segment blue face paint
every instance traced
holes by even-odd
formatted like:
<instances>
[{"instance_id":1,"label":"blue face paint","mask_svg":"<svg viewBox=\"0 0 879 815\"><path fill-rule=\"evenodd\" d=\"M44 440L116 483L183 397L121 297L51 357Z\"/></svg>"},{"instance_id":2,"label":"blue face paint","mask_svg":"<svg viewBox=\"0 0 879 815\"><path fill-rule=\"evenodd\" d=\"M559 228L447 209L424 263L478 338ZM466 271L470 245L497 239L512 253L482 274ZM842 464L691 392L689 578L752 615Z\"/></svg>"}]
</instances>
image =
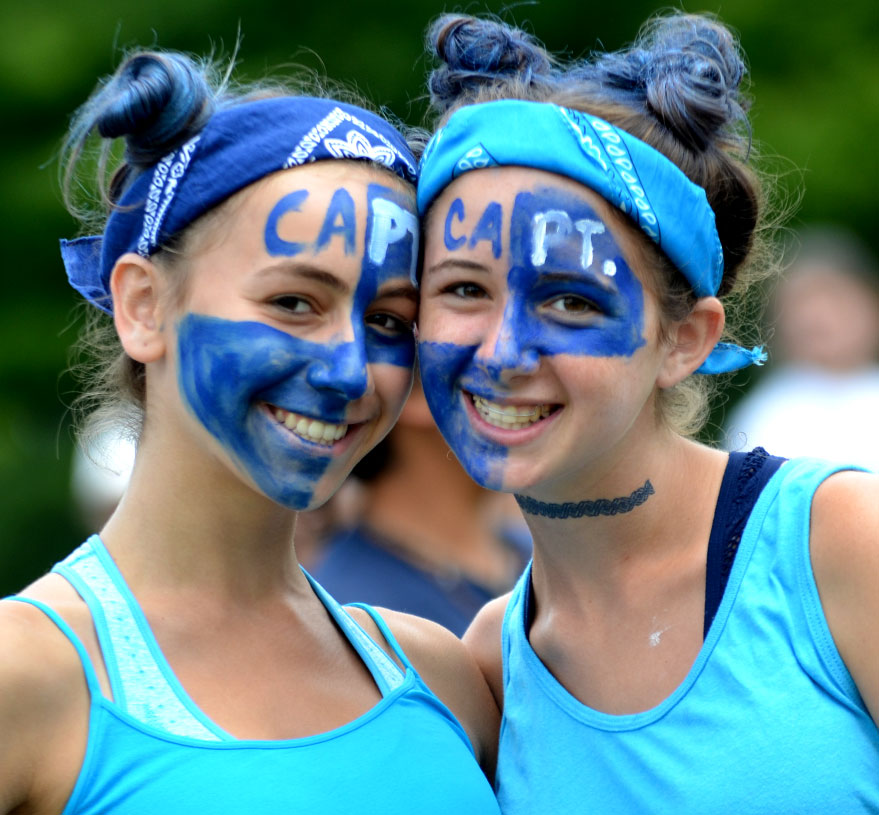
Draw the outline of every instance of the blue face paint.
<instances>
[{"instance_id":1,"label":"blue face paint","mask_svg":"<svg viewBox=\"0 0 879 815\"><path fill-rule=\"evenodd\" d=\"M374 329L364 329L363 316L367 307L375 299L380 288L389 281L403 279L414 283L418 256L419 225L411 206L411 201L396 191L378 184L370 184L367 189L368 214L365 239L366 251L363 261L361 277L354 297L354 312L361 317L354 320L356 340L359 325L364 332L368 358L371 363L381 362L406 367L413 367L415 354L414 334L409 330L399 335L389 335Z\"/></svg>"},{"instance_id":2,"label":"blue face paint","mask_svg":"<svg viewBox=\"0 0 879 815\"><path fill-rule=\"evenodd\" d=\"M318 252L327 246L334 235L341 235L344 239L344 250L346 255L351 254L355 251L356 239L356 222L354 201L349 192L343 188L335 190L314 248Z\"/></svg>"},{"instance_id":3,"label":"blue face paint","mask_svg":"<svg viewBox=\"0 0 879 815\"><path fill-rule=\"evenodd\" d=\"M610 232L584 198L558 188L546 187L516 195L510 221L510 267L507 277L507 299L500 329L494 349L423 341L419 345L420 370L428 404L442 434L473 479L494 490L502 487L507 448L474 431L466 408L467 392L492 400L503 399L509 388L501 377L511 370L526 372L537 368L540 357L562 354L605 357L612 356L629 357L645 343L643 290ZM551 309L549 304L571 297L590 304L586 320ZM446 234L453 209L464 212L456 198L446 219Z\"/></svg>"},{"instance_id":4,"label":"blue face paint","mask_svg":"<svg viewBox=\"0 0 879 815\"><path fill-rule=\"evenodd\" d=\"M179 381L184 398L203 425L227 450L266 495L284 506L299 510L309 505L315 486L333 459L318 446L295 438L265 409L264 403L334 423L343 423L349 399L336 382L336 389L312 385L316 373L358 365L358 350L353 342L333 346L307 342L260 322L238 322L190 313L178 325Z\"/></svg>"},{"instance_id":5,"label":"blue face paint","mask_svg":"<svg viewBox=\"0 0 879 815\"><path fill-rule=\"evenodd\" d=\"M444 243L447 250L452 251L465 245L467 241L466 236L457 236L452 235L451 224L453 218L457 219L459 222L463 222L465 218L465 209L462 200L456 197L451 203L448 210L444 224Z\"/></svg>"},{"instance_id":6,"label":"blue face paint","mask_svg":"<svg viewBox=\"0 0 879 815\"><path fill-rule=\"evenodd\" d=\"M354 293L351 318L354 340L334 343L313 343L260 322L224 320L218 317L189 313L178 324L179 385L184 399L199 420L268 497L294 510L309 507L317 485L334 459L328 449L299 438L280 425L266 405L334 424L344 424L349 404L365 394L368 383L367 364L389 364L411 369L414 361L414 339L411 331L388 332L368 323L367 311L386 281L409 281L418 251L418 225L409 200L395 191L373 183L367 187L366 248ZM271 211L265 227L266 246L288 250L309 246L279 240L276 225L285 213L298 211L308 194L304 189L283 197ZM354 213L351 195L335 192L320 235L336 231L337 220L346 225ZM337 474L340 481L348 472Z\"/></svg>"},{"instance_id":7,"label":"blue face paint","mask_svg":"<svg viewBox=\"0 0 879 815\"><path fill-rule=\"evenodd\" d=\"M468 382L470 388L477 388L477 394L482 392L473 378L479 374L473 363L478 347L446 343L420 342L418 347L419 369L426 401L441 433L471 478L484 487L497 490L502 489L506 448L473 431L463 401L462 382ZM486 388L487 393L494 393L496 388Z\"/></svg>"},{"instance_id":8,"label":"blue face paint","mask_svg":"<svg viewBox=\"0 0 879 815\"><path fill-rule=\"evenodd\" d=\"M491 242L493 256L498 259L501 254L502 230L502 222L503 214L501 205L496 202L490 202L486 208L471 235L468 247L473 248L480 241L487 240Z\"/></svg>"},{"instance_id":9,"label":"blue face paint","mask_svg":"<svg viewBox=\"0 0 879 815\"><path fill-rule=\"evenodd\" d=\"M294 191L281 198L271 211L268 217L264 232L264 241L268 253L273 256L294 256L303 250L306 245L302 243L283 240L278 233L278 226L282 217L290 212L298 212L308 196L308 191L303 189Z\"/></svg>"},{"instance_id":10,"label":"blue face paint","mask_svg":"<svg viewBox=\"0 0 879 815\"><path fill-rule=\"evenodd\" d=\"M516 196L511 221L510 245L512 266L508 275L509 301L505 323L496 351L500 362L514 359L529 351L541 355L567 354L599 356L630 356L644 344L644 307L642 286L626 262L613 236L587 202L575 194L552 188L542 188L533 193L523 192ZM593 304L595 308L589 321L581 324L561 321L544 307L549 301L567 295L573 295ZM504 349L505 341L513 345Z\"/></svg>"}]
</instances>

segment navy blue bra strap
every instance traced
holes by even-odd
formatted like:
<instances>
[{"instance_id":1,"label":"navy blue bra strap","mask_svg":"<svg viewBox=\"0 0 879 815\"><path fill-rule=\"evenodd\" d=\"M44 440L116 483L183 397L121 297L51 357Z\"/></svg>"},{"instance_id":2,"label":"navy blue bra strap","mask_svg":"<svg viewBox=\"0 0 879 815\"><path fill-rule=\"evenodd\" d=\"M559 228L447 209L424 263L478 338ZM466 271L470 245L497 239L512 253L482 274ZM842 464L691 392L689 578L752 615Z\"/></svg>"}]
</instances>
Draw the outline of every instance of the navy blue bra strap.
<instances>
[{"instance_id":1,"label":"navy blue bra strap","mask_svg":"<svg viewBox=\"0 0 879 815\"><path fill-rule=\"evenodd\" d=\"M30 605L38 609L49 618L71 643L76 650L82 664L88 688L93 699L100 697L102 693L98 679L87 650L79 638L65 620L53 609L41 601L16 595L3 598L5 599Z\"/></svg>"}]
</instances>

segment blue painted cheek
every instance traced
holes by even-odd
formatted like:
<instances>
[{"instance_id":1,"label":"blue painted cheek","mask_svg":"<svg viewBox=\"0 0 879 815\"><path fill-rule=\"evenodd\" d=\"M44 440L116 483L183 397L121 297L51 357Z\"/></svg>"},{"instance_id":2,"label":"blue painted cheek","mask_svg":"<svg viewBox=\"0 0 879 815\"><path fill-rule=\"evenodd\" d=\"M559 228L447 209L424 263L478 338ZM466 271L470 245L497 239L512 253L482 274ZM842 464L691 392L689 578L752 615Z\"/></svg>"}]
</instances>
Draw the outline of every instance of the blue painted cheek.
<instances>
[{"instance_id":1,"label":"blue painted cheek","mask_svg":"<svg viewBox=\"0 0 879 815\"><path fill-rule=\"evenodd\" d=\"M268 497L292 509L303 509L310 503L315 487L333 459L316 446L297 442L264 410L264 402L290 411L336 423L343 423L349 400L338 371L364 369L363 354L353 342L330 346L303 341L259 322L237 322L188 313L178 325L179 384L183 397L201 423L224 447ZM320 370L337 371L331 387L320 387L308 382Z\"/></svg>"},{"instance_id":2,"label":"blue painted cheek","mask_svg":"<svg viewBox=\"0 0 879 815\"><path fill-rule=\"evenodd\" d=\"M428 405L441 433L467 472L476 482L489 489L501 489L507 452L506 448L488 440L474 431L466 411L461 390L462 383L468 383L479 393L480 367L474 362L478 346L467 346L444 343L421 342L418 347L420 372L424 391Z\"/></svg>"}]
</instances>

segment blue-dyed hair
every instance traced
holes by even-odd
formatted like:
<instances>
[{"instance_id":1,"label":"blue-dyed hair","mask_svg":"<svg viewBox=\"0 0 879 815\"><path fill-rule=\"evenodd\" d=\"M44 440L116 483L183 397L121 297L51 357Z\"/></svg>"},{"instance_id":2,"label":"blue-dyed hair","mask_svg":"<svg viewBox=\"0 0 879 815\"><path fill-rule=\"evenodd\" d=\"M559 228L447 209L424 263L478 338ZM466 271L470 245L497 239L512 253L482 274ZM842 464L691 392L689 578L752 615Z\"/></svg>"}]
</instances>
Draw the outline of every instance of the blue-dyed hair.
<instances>
[{"instance_id":1,"label":"blue-dyed hair","mask_svg":"<svg viewBox=\"0 0 879 815\"><path fill-rule=\"evenodd\" d=\"M428 79L433 127L440 127L452 112L463 105L505 99L550 102L596 115L646 142L673 161L693 182L704 188L715 217L724 256L724 275L718 292L722 297L735 289L739 300L755 280L775 270L767 234L766 184L754 166L754 153L743 85L746 75L744 56L733 33L713 16L675 12L651 18L630 47L614 52L597 52L584 59L565 62L550 54L535 37L497 19L450 14L439 16L427 30L427 50L438 63ZM658 271L655 288L664 317L669 321L684 317L695 300L689 285L658 249L640 235L633 236ZM673 394L663 391L660 409L679 416L671 422L678 431L691 435L700 429L707 415L709 377L699 377ZM730 319L726 339L739 340ZM683 396L681 407L669 407L679 395ZM620 217L623 228L636 232Z\"/></svg>"}]
</instances>

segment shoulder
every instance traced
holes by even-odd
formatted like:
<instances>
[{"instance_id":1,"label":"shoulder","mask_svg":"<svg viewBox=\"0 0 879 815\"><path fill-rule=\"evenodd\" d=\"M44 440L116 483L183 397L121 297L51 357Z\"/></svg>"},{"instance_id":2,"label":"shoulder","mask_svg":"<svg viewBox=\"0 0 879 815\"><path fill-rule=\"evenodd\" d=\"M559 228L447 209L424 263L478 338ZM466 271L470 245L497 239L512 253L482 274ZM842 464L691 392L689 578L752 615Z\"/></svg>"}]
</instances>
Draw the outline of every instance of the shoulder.
<instances>
[{"instance_id":1,"label":"shoulder","mask_svg":"<svg viewBox=\"0 0 879 815\"><path fill-rule=\"evenodd\" d=\"M61 746L62 739L74 741L78 731L84 736L87 729L88 693L80 659L65 637L42 612L30 605L8 600L0 602L0 677L0 732L4 733L0 745L0 812L10 811L23 802L36 800L47 787L46 779L51 776L61 753L74 752L80 745ZM50 785L61 789L64 784Z\"/></svg>"},{"instance_id":2,"label":"shoulder","mask_svg":"<svg viewBox=\"0 0 879 815\"><path fill-rule=\"evenodd\" d=\"M499 708L503 708L503 673L502 634L503 620L512 594L508 593L491 601L482 608L464 634L463 640L483 673Z\"/></svg>"},{"instance_id":3,"label":"shoulder","mask_svg":"<svg viewBox=\"0 0 879 815\"><path fill-rule=\"evenodd\" d=\"M837 647L875 720L879 721L879 644L873 630L875 621L879 616L879 474L844 470L828 478L816 489L811 512L810 552L813 571L826 618Z\"/></svg>"},{"instance_id":4,"label":"shoulder","mask_svg":"<svg viewBox=\"0 0 879 815\"><path fill-rule=\"evenodd\" d=\"M458 719L468 734L483 768L493 768L499 724L499 713L485 680L473 657L463 643L451 632L439 624L411 615L385 609L377 609L405 654L425 683L445 703ZM378 628L364 611L354 608L348 609L364 629L380 642L384 641Z\"/></svg>"}]
</instances>

